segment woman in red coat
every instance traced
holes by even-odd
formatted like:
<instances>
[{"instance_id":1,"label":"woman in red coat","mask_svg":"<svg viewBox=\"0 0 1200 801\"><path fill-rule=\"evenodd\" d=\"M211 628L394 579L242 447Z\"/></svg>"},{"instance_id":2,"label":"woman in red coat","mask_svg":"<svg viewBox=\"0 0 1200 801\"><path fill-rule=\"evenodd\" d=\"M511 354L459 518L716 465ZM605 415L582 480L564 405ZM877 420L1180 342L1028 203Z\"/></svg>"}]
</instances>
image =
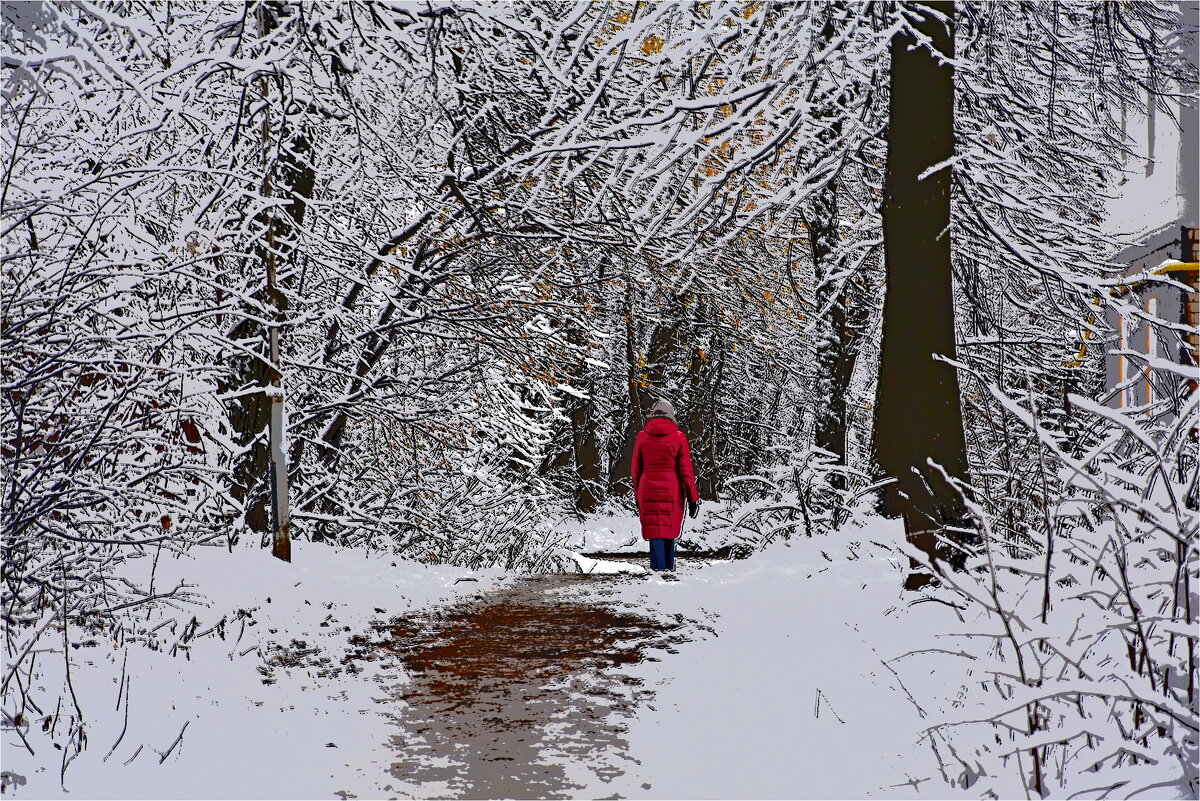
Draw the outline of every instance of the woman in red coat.
<instances>
[{"instance_id":1,"label":"woman in red coat","mask_svg":"<svg viewBox=\"0 0 1200 801\"><path fill-rule=\"evenodd\" d=\"M687 437L676 427L674 407L666 400L654 404L643 430L637 436L632 457L631 476L639 512L643 538L649 541L652 570L674 570L675 541L681 534L685 505L690 516L695 517L698 511L699 501Z\"/></svg>"}]
</instances>

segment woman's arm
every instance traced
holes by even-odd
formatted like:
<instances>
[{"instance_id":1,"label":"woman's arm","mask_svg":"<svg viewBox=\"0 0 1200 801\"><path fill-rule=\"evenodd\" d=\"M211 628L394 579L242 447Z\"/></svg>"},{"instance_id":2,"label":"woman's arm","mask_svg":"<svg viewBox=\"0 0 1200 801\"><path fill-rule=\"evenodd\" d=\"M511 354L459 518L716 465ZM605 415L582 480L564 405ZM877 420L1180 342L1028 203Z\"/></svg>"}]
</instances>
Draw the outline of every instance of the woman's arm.
<instances>
[{"instance_id":1,"label":"woman's arm","mask_svg":"<svg viewBox=\"0 0 1200 801\"><path fill-rule=\"evenodd\" d=\"M688 499L693 503L698 503L699 501L690 449L686 435L680 432L682 444L677 456L677 470L684 483Z\"/></svg>"},{"instance_id":2,"label":"woman's arm","mask_svg":"<svg viewBox=\"0 0 1200 801\"><path fill-rule=\"evenodd\" d=\"M635 439L635 443L631 461L631 480L634 493L636 498L639 478L641 473L643 436L640 432Z\"/></svg>"}]
</instances>

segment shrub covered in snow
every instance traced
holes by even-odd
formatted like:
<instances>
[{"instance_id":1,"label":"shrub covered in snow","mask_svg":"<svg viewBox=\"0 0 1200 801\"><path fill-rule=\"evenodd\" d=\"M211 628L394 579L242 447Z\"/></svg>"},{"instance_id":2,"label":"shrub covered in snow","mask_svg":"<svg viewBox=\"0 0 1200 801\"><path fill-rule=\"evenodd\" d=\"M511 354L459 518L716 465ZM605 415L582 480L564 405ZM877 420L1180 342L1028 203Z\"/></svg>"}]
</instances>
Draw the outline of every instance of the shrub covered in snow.
<instances>
[{"instance_id":1,"label":"shrub covered in snow","mask_svg":"<svg viewBox=\"0 0 1200 801\"><path fill-rule=\"evenodd\" d=\"M1096 445L1084 451L1062 434L1040 425L1033 410L993 389L1009 414L1035 434L1041 446L1041 469L1053 474L1047 486L1062 484L1062 495L1044 497L1044 525L1033 529L1037 536L1016 541L1004 535L968 487L961 485L981 545L971 552L964 572L943 571L935 596L964 609L963 627L948 636L976 679L961 688L961 714L938 723L971 747L959 749L975 770L963 774L975 793L987 791L988 779L1016 771L1030 790L1055 797L1131 797L1175 792L1194 796L1198 787L1198 613L1200 609L1200 557L1197 550L1197 396L1193 393L1180 416L1147 414L1145 409L1115 411L1078 396L1070 397L1079 415L1095 427ZM914 548L909 555L925 560Z\"/></svg>"}]
</instances>

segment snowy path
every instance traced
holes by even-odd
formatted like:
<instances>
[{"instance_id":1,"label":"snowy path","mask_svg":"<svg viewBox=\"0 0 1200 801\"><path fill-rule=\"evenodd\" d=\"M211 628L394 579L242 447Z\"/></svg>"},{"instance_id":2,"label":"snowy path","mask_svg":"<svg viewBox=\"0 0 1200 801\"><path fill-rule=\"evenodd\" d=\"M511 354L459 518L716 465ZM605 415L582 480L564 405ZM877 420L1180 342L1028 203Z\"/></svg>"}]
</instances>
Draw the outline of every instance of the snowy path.
<instances>
[{"instance_id":1,"label":"snowy path","mask_svg":"<svg viewBox=\"0 0 1200 801\"><path fill-rule=\"evenodd\" d=\"M396 730L389 743L395 754L390 790L425 797L508 798L571 798L612 781L638 765L625 740L629 720L654 699L655 692L628 674L627 667L645 661L658 661L673 644L690 639L696 628L686 622L664 621L623 609L616 601L614 583L628 578L569 576L534 576L455 606L392 621L378 631L372 646L402 667L387 678Z\"/></svg>"}]
</instances>

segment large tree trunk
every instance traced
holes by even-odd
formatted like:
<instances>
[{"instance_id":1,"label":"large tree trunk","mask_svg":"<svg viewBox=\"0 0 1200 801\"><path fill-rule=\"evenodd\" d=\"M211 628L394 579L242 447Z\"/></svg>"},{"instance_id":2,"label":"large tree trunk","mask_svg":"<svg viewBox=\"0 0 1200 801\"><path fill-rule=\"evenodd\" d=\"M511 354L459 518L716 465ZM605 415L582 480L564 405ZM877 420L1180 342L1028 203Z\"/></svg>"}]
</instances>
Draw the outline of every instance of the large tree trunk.
<instances>
[{"instance_id":1,"label":"large tree trunk","mask_svg":"<svg viewBox=\"0 0 1200 801\"><path fill-rule=\"evenodd\" d=\"M903 516L909 539L933 558L947 559L947 552L937 545L937 535L947 525L962 522L962 499L926 460L937 463L951 476L966 478L967 466L957 373L951 366L934 359L935 355L956 356L949 227L951 176L948 166L921 180L921 173L951 158L954 151L954 79L952 66L941 58L953 56L953 33L947 23L935 16L932 4L909 4L907 8L922 17L916 27L939 52L935 53L908 34L899 34L891 43L891 93L883 217L887 281L875 439L880 469L898 480L884 491L884 513ZM953 3L937 3L935 12L953 17ZM913 575L905 586L921 586L929 576Z\"/></svg>"}]
</instances>

